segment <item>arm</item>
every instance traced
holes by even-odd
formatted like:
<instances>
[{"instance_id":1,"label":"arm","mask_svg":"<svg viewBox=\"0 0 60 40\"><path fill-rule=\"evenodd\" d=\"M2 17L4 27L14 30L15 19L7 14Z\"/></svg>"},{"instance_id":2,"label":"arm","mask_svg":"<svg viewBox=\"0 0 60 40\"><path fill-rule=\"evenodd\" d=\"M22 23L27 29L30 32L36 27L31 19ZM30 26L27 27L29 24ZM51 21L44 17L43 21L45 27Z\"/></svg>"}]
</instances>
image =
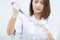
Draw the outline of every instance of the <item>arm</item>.
<instances>
[{"instance_id":1,"label":"arm","mask_svg":"<svg viewBox=\"0 0 60 40\"><path fill-rule=\"evenodd\" d=\"M13 15L12 15L11 19L10 19L8 24L7 33L8 35L12 35L14 30L14 27L17 16L19 12L20 7L19 4L18 4L14 2L12 2L11 6Z\"/></svg>"},{"instance_id":2,"label":"arm","mask_svg":"<svg viewBox=\"0 0 60 40\"><path fill-rule=\"evenodd\" d=\"M12 17L11 18L8 24L7 33L8 35L12 35L14 30L14 26L16 19Z\"/></svg>"}]
</instances>

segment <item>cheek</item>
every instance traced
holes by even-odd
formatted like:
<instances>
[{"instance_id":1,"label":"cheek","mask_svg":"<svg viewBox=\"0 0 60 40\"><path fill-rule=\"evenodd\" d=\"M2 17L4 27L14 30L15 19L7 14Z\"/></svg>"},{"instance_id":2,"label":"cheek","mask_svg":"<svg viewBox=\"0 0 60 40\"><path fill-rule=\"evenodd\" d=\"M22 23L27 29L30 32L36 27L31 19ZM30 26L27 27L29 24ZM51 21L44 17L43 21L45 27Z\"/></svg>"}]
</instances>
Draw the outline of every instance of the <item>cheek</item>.
<instances>
[{"instance_id":1,"label":"cheek","mask_svg":"<svg viewBox=\"0 0 60 40\"><path fill-rule=\"evenodd\" d=\"M34 3L32 3L32 5L33 11L36 7L36 4Z\"/></svg>"},{"instance_id":2,"label":"cheek","mask_svg":"<svg viewBox=\"0 0 60 40\"><path fill-rule=\"evenodd\" d=\"M41 9L43 10L44 9L44 5L41 5L40 8Z\"/></svg>"},{"instance_id":3,"label":"cheek","mask_svg":"<svg viewBox=\"0 0 60 40\"><path fill-rule=\"evenodd\" d=\"M32 3L33 10L36 8L42 9L43 10L44 9L44 5L42 4L41 3L38 7L38 5L34 3Z\"/></svg>"}]
</instances>

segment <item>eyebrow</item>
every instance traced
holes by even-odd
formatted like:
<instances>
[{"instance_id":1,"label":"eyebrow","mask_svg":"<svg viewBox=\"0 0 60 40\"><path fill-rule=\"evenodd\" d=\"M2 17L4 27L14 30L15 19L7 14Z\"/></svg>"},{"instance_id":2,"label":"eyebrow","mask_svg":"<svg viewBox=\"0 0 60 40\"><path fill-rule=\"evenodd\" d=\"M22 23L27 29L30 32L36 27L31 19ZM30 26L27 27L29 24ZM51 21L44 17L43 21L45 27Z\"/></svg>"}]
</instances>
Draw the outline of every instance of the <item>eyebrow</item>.
<instances>
[{"instance_id":1,"label":"eyebrow","mask_svg":"<svg viewBox=\"0 0 60 40\"><path fill-rule=\"evenodd\" d=\"M35 1L39 1L40 0L33 0ZM42 1L44 0L40 1L41 2L44 2Z\"/></svg>"},{"instance_id":2,"label":"eyebrow","mask_svg":"<svg viewBox=\"0 0 60 40\"><path fill-rule=\"evenodd\" d=\"M35 0L33 1L37 1L39 0Z\"/></svg>"}]
</instances>

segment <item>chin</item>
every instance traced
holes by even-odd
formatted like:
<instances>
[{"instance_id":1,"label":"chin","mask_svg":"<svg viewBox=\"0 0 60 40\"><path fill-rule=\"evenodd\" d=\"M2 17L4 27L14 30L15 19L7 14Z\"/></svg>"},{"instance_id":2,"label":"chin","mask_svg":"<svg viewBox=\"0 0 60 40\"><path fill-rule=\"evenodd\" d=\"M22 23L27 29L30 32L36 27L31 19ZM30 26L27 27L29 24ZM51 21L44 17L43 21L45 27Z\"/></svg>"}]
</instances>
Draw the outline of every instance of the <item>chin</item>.
<instances>
[{"instance_id":1,"label":"chin","mask_svg":"<svg viewBox=\"0 0 60 40\"><path fill-rule=\"evenodd\" d=\"M41 13L41 11L34 11L37 13Z\"/></svg>"}]
</instances>

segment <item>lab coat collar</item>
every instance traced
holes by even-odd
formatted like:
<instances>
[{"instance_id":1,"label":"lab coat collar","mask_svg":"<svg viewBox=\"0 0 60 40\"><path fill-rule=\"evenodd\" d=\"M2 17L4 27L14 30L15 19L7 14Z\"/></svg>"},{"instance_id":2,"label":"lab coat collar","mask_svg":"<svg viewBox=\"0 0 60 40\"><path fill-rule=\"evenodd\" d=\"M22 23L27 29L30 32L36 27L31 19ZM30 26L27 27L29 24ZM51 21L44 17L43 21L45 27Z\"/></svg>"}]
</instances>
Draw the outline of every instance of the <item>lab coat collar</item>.
<instances>
[{"instance_id":1,"label":"lab coat collar","mask_svg":"<svg viewBox=\"0 0 60 40\"><path fill-rule=\"evenodd\" d=\"M37 20L33 14L30 18L30 22L31 20L32 22L40 24L40 25L45 24L46 24L46 20L45 22L46 19L43 19L43 18L37 21Z\"/></svg>"},{"instance_id":2,"label":"lab coat collar","mask_svg":"<svg viewBox=\"0 0 60 40\"><path fill-rule=\"evenodd\" d=\"M46 21L45 20L47 19L43 19L43 18L38 21L36 19L34 15L30 17L32 18L30 20L34 23L40 27L41 27L45 30L44 31L48 33L49 31L47 27Z\"/></svg>"},{"instance_id":3,"label":"lab coat collar","mask_svg":"<svg viewBox=\"0 0 60 40\"><path fill-rule=\"evenodd\" d=\"M35 21L37 21L37 20L33 14L30 18L30 20ZM43 19L43 18L39 20L38 21L42 21Z\"/></svg>"}]
</instances>

